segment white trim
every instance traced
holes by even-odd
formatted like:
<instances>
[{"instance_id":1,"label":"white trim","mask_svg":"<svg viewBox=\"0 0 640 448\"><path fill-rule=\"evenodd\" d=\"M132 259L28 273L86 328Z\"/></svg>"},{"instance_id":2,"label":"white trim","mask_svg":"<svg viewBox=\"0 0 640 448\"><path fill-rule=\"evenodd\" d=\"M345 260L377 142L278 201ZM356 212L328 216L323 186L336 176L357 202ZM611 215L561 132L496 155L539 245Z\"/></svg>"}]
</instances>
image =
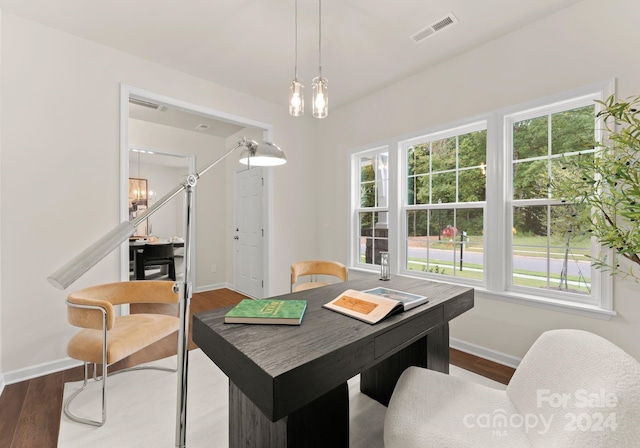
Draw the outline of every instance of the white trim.
<instances>
[{"instance_id":1,"label":"white trim","mask_svg":"<svg viewBox=\"0 0 640 448\"><path fill-rule=\"evenodd\" d=\"M122 89L126 90L127 94L127 105L129 96L139 99L148 100L168 106L180 109L186 112L194 112L201 115L245 127L250 127L265 130L269 139L272 135L272 125L222 111L188 102L124 84L121 84Z\"/></svg>"},{"instance_id":2,"label":"white trim","mask_svg":"<svg viewBox=\"0 0 640 448\"><path fill-rule=\"evenodd\" d=\"M235 287L231 284L227 282L223 282L225 283L220 283L200 286L194 289L194 292L197 293L205 292L214 290L223 289L228 289L232 291L235 291Z\"/></svg>"},{"instance_id":3,"label":"white trim","mask_svg":"<svg viewBox=\"0 0 640 448\"><path fill-rule=\"evenodd\" d=\"M3 378L0 374L0 395L1 395L5 385L8 385L28 380L50 374L81 366L82 362L67 357L58 360L5 373ZM500 364L515 368L519 365L521 359L507 354L483 347L451 337L450 340L450 347ZM233 286L227 283L216 284L200 287L194 292L201 292L226 288L234 291Z\"/></svg>"},{"instance_id":4,"label":"white trim","mask_svg":"<svg viewBox=\"0 0 640 448\"><path fill-rule=\"evenodd\" d=\"M605 320L609 320L614 316L618 316L616 311L594 305L542 297L533 295L521 294L510 291L499 292L495 291L490 291L473 284L465 279L460 279L455 282L451 281L446 278L435 278L432 276L422 275L416 271L411 271L403 270L399 275L405 277L427 279L427 280L456 285L462 285L474 288L474 293L476 297L496 300L550 310ZM375 273L375 271L353 267L349 267L350 271L365 273Z\"/></svg>"},{"instance_id":5,"label":"white trim","mask_svg":"<svg viewBox=\"0 0 640 448\"><path fill-rule=\"evenodd\" d=\"M128 86L121 84L120 87L120 196L119 200L120 218L120 222L128 219L128 189L129 167L129 103L130 91ZM123 243L120 247L120 277L121 281L129 281L129 248ZM120 312L128 314L128 306Z\"/></svg>"},{"instance_id":6,"label":"white trim","mask_svg":"<svg viewBox=\"0 0 640 448\"><path fill-rule=\"evenodd\" d=\"M500 162L500 167L504 172L505 181L503 195L505 216L500 225L507 224L503 229L495 228L487 233L511 235L510 229L513 228L513 206L537 205L552 205L558 202L550 198L545 198L526 200L514 200L511 195L513 186L512 171L513 158L511 153L507 148L512 148L512 124L517 121L537 116L544 112L545 115L592 103L597 99L603 101L615 92L615 78L579 88L510 106L497 111L498 119L503 131L501 146L496 147L497 153L504 156ZM613 293L613 282L610 275L591 266L591 292L588 296L571 299L571 295L550 291L543 295L535 295L527 293L532 289L513 284L513 264L507 262L503 269L490 272L493 278L492 285L502 284L502 288L489 293L503 299L514 299L522 303L535 304L532 302L539 302L540 307L556 309L572 309L572 313L607 319L614 315L612 299ZM502 257L506 262L513 259L513 238L503 238ZM610 249L601 247L592 241L591 248L592 253L600 251L610 257L614 255ZM595 102L596 114L600 106ZM600 131L596 123L596 134Z\"/></svg>"},{"instance_id":7,"label":"white trim","mask_svg":"<svg viewBox=\"0 0 640 448\"><path fill-rule=\"evenodd\" d=\"M0 396L5 386L16 383L74 368L83 365L83 362L67 357L57 360L0 374ZM226 283L219 283L210 285L200 286L193 292L203 292L225 288L230 290L235 291L233 285Z\"/></svg>"},{"instance_id":8,"label":"white trim","mask_svg":"<svg viewBox=\"0 0 640 448\"><path fill-rule=\"evenodd\" d=\"M529 110L539 108L549 104L566 102L568 98L572 98L583 97L601 89L605 98L615 93L616 87L616 79L613 78L608 80L595 83L566 91L527 101L514 105L503 108L497 111L502 117L515 114L524 109Z\"/></svg>"},{"instance_id":9,"label":"white trim","mask_svg":"<svg viewBox=\"0 0 640 448\"><path fill-rule=\"evenodd\" d=\"M505 353L483 347L475 344L450 337L449 344L450 347L463 352L491 361L516 369L519 365L522 359Z\"/></svg>"},{"instance_id":10,"label":"white trim","mask_svg":"<svg viewBox=\"0 0 640 448\"><path fill-rule=\"evenodd\" d=\"M409 259L407 212L413 210L431 210L446 209L455 210L468 208L479 209L483 210L483 228L486 229L487 211L487 206L489 194L488 189L484 201L468 202L456 202L417 204L408 204L408 183L409 175L406 161L409 149L417 145L451 137L456 137L468 133L485 131L487 135L487 145L485 153L485 165L488 169L487 158L489 154L489 131L490 120L494 115L485 113L466 119L458 120L450 124L439 125L436 129L426 130L418 136L408 139L398 140L399 156L403 161L400 166L399 174L401 179L401 195L399 199L398 210L400 222L399 240L403 242L403 260L407 262L399 267L399 273L403 275L411 275L416 272L407 268ZM480 280L456 277L452 277L459 284L465 284L476 287L485 287L487 280L487 274ZM459 154L457 142L456 147L456 168L447 171L457 174L455 179L459 179L458 173L465 170L458 167ZM483 254L487 249L487 242L483 241ZM459 189L458 180L456 180L456 191ZM489 232L485 232L485 237L489 236ZM435 278L425 274L426 278Z\"/></svg>"},{"instance_id":11,"label":"white trim","mask_svg":"<svg viewBox=\"0 0 640 448\"><path fill-rule=\"evenodd\" d=\"M604 320L608 320L617 315L616 311L607 309L594 305L542 297L516 293L512 291L500 292L475 289L475 296L484 298L531 306L540 308Z\"/></svg>"},{"instance_id":12,"label":"white trim","mask_svg":"<svg viewBox=\"0 0 640 448\"><path fill-rule=\"evenodd\" d=\"M501 236L512 228L512 201L507 196L510 190L511 161L504 157L504 148L508 141L509 128L504 125L506 116L522 113L530 114L533 109L547 108L553 103L560 109L600 93L603 100L615 93L615 78L515 105L398 136L354 148L348 151L350 206L348 211L349 245L349 268L356 272L373 272L368 266L359 263L357 236L359 232L355 211L360 211L358 205L359 198L356 186L359 179L356 156L387 146L390 160L389 227L389 249L395 255L391 259L392 274L425 278L438 281L475 287L479 296L600 319L609 319L617 314L613 310L613 277L592 268L592 293L596 300L589 300L591 296L583 298L578 296L572 301L572 296L563 294L538 295L535 289L511 290L511 243ZM485 229L488 217L498 220L485 233L484 248L485 260L494 260L486 265L483 281L455 278L450 279L440 275L428 274L422 275L404 268L400 261L408 259L406 242L406 210L436 208L440 206L406 206L406 164L402 159L408 146L434 135L440 137L454 134L461 129L479 126L486 122L487 140L487 191L484 205ZM399 163L397 169L392 169L391 161ZM397 195L392 195L392 186L396 188Z\"/></svg>"},{"instance_id":13,"label":"white trim","mask_svg":"<svg viewBox=\"0 0 640 448\"><path fill-rule=\"evenodd\" d=\"M272 297L270 277L271 279L271 265L269 257L272 252L272 242L271 233L273 218L273 176L271 176L272 167L263 167L264 188L263 189L263 202L265 205L265 209L263 209L263 226L264 230L263 255L263 259L262 263L263 269L263 294L262 298Z\"/></svg>"},{"instance_id":14,"label":"white trim","mask_svg":"<svg viewBox=\"0 0 640 448\"><path fill-rule=\"evenodd\" d=\"M445 135L448 130L454 130L482 122L486 121L494 112L488 112L474 115L469 117L458 119L453 121L432 126L416 131L410 132L384 140L394 144L399 144L402 142L410 141L433 135Z\"/></svg>"},{"instance_id":15,"label":"white trim","mask_svg":"<svg viewBox=\"0 0 640 448\"><path fill-rule=\"evenodd\" d=\"M453 137L473 132L483 131L487 129L487 114L477 116L471 120L460 120L450 126L439 126L437 131L430 132L426 130L424 134L408 139L400 139L398 142L404 151L413 146L422 144L426 142L432 142L446 138Z\"/></svg>"},{"instance_id":16,"label":"white trim","mask_svg":"<svg viewBox=\"0 0 640 448\"><path fill-rule=\"evenodd\" d=\"M53 361L8 372L4 373L5 380L5 384L8 385L28 380L50 374L81 366L83 362L67 357Z\"/></svg>"},{"instance_id":17,"label":"white trim","mask_svg":"<svg viewBox=\"0 0 640 448\"><path fill-rule=\"evenodd\" d=\"M148 100L187 112L242 126L255 128L263 131L263 141L273 142L273 125L222 111L173 98L121 83L120 104L120 176L121 180L120 207L121 220L128 220L128 211L126 207L128 192L128 135L129 97ZM270 296L270 277L271 273L270 264L272 249L271 226L273 210L271 170L268 168L264 170L265 179L266 209L266 213L263 214L265 234L263 245L263 265L264 291L266 296ZM123 244L121 248L121 279L128 280L128 248ZM195 243L192 248L192 265L195 266L196 246ZM208 290L210 286L201 286L196 290ZM190 168L191 172L196 172L195 160L194 166ZM195 269L193 269L193 279L195 291ZM194 229L193 236L197 237L197 229Z\"/></svg>"},{"instance_id":18,"label":"white trim","mask_svg":"<svg viewBox=\"0 0 640 448\"><path fill-rule=\"evenodd\" d=\"M395 184L396 180L395 170L397 170L395 159L397 152L394 145L388 140L375 147L371 146L349 151L349 165L351 169L351 175L349 181L349 190L351 199L350 204L350 224L349 229L353 229L350 233L350 252L349 256L350 264L366 270L369 265L360 262L360 244L359 213L365 213L386 212L389 220L394 210L390 209L390 205L395 202L389 199L396 194ZM387 180L388 193L387 198L387 207L360 207L360 198L361 177L359 160L361 158L369 155L374 156L387 153L387 159L389 164L388 171L389 176ZM397 226L393 226L389 225L389 233L387 237L388 249L390 253L395 253L397 236L392 233L396 232ZM391 269L391 273L397 272L398 260L390 259Z\"/></svg>"}]
</instances>

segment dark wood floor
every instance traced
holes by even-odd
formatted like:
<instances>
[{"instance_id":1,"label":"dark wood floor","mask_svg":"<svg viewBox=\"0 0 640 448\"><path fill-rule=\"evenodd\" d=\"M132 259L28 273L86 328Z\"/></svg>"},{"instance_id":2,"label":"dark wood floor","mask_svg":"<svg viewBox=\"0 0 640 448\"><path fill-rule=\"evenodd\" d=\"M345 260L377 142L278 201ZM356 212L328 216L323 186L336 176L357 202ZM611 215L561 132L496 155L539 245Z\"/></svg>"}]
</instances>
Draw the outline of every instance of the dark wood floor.
<instances>
[{"instance_id":1,"label":"dark wood floor","mask_svg":"<svg viewBox=\"0 0 640 448\"><path fill-rule=\"evenodd\" d=\"M79 367L6 386L0 398L0 448L57 448L64 383L82 379L82 368ZM471 371L507 385L513 373L514 369L455 350L451 348L451 364ZM176 354L177 335L174 334L110 367L111 371L171 356ZM226 289L193 294L191 304L191 314L207 310L233 305L239 302L245 296ZM177 307L165 305L161 306L137 305L131 307L131 313L151 312L177 315ZM196 348L189 336L190 349Z\"/></svg>"}]
</instances>

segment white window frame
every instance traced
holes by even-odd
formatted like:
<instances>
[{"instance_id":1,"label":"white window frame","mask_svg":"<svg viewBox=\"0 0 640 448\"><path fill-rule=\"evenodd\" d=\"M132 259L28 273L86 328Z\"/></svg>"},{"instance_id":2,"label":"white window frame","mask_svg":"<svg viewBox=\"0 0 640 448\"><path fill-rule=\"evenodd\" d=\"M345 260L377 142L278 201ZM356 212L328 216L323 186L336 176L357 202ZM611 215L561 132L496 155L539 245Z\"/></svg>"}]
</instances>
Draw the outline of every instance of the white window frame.
<instances>
[{"instance_id":1,"label":"white window frame","mask_svg":"<svg viewBox=\"0 0 640 448\"><path fill-rule=\"evenodd\" d=\"M402 249L402 255L400 273L409 276L422 276L444 281L460 283L473 286L486 287L486 260L483 267L483 277L482 281L449 275L425 273L407 268L409 256L408 251L408 239L407 216L408 211L446 209L483 208L483 226L486 230L486 209L487 201L468 203L451 202L439 204L418 204L414 205L408 204L408 177L407 162L408 152L411 147L429 142L433 142L474 132L486 130L488 135L488 116L483 119L471 120L467 123L460 123L455 126L399 141L398 145L401 160L400 173L402 197L400 212L400 229ZM458 172L458 156L456 153L456 167L454 171ZM483 255L486 250L486 242L483 243ZM487 152L489 151L487 144Z\"/></svg>"},{"instance_id":2,"label":"white window frame","mask_svg":"<svg viewBox=\"0 0 640 448\"><path fill-rule=\"evenodd\" d=\"M585 106L593 105L596 113L603 108L594 102L597 100L604 101L601 92L597 92L546 106L533 108L510 114L504 115L505 145L505 161L508 166L507 173L507 212L506 221L510 223L507 228L513 228L513 208L517 206L535 206L562 205L561 201L548 198L522 199L514 200L513 195L513 135L511 131L514 123L524 120L550 115ZM592 293L588 295L550 290L545 290L542 296L558 300L564 300L592 305L599 306L603 292L598 288L592 289ZM508 268L505 275L506 289L515 293L530 294L532 288L512 284L513 274L513 263L507 263ZM509 236L505 242L507 252L504 256L513 261L513 234L504 233ZM596 122L594 139L602 142L603 130L602 123ZM590 270L590 278L598 279L598 271L592 266ZM591 246L591 254L600 249L592 237ZM540 158L547 160L548 154ZM565 153L570 156L578 152L573 153ZM553 138L549 132L548 139ZM550 144L547 150L551 150Z\"/></svg>"},{"instance_id":3,"label":"white window frame","mask_svg":"<svg viewBox=\"0 0 640 448\"><path fill-rule=\"evenodd\" d=\"M359 211L359 174L357 161L360 156L385 150L389 152L389 245L391 274L427 278L443 282L473 286L477 297L481 297L602 319L608 319L617 314L613 309L613 279L608 273L592 268L591 281L592 299L571 300L567 293L544 295L532 293L532 287L527 290L511 287L512 269L511 262L512 250L511 231L507 236L506 229L512 229L511 176L511 149L508 145L508 134L510 130L505 124L506 117L558 103L567 102L590 95L597 95L602 101L616 92L614 79L502 109L486 114L374 143L349 152L351 171L349 183L351 195L350 224L351 269L378 273L375 266L359 263L358 256L359 232L357 215ZM484 278L482 282L470 279L409 270L405 268L408 260L406 218L407 211L418 207L408 205L407 185L406 148L427 136L433 141L445 137L449 133L460 134L455 130L486 121L487 137L487 158L486 163L487 179L484 218L485 237L484 242ZM605 254L608 250L592 242L592 252ZM452 203L446 203L442 207L451 208ZM489 216L493 220L488 224Z\"/></svg>"},{"instance_id":4,"label":"white window frame","mask_svg":"<svg viewBox=\"0 0 640 448\"><path fill-rule=\"evenodd\" d=\"M501 259L506 262L504 267L492 281L503 288L492 292L502 297L536 305L545 308L563 309L574 313L607 319L616 314L613 310L613 280L610 274L591 267L591 295L586 295L549 291L544 294L532 293L532 289L511 284L512 276L512 233L507 233L507 229L512 229L513 225L512 209L515 201L520 205L545 204L549 203L560 204L559 201L534 199L530 200L513 201L512 188L512 158L511 123L548 113L555 113L589 104L596 104L596 114L600 107L594 100L603 101L615 92L615 82L611 80L521 104L498 111L498 118L501 128L501 141L497 143L503 155L500 167L503 173L504 182L498 187L502 189L498 194L504 199L503 218L500 222L504 223ZM591 253L601 253L611 257L613 253L607 248L602 247L592 238ZM599 134L604 127L596 122L596 133Z\"/></svg>"},{"instance_id":5,"label":"white window frame","mask_svg":"<svg viewBox=\"0 0 640 448\"><path fill-rule=\"evenodd\" d=\"M396 170L395 165L392 161L392 156L389 145L381 144L369 148L352 151L350 155L351 175L350 189L351 193L351 200L350 227L352 230L350 233L351 244L350 245L350 266L361 270L368 271L378 268L373 264L362 263L360 260L360 226L359 213L387 212L389 229L388 242L390 245L392 240L391 227L397 227L391 224L392 214L389 207L392 201L391 196L395 194L395 190L392 186L392 173ZM388 207L361 207L360 200L361 202L360 188L361 184L359 159L363 157L373 156L382 153L387 153L389 165L388 170Z\"/></svg>"}]
</instances>

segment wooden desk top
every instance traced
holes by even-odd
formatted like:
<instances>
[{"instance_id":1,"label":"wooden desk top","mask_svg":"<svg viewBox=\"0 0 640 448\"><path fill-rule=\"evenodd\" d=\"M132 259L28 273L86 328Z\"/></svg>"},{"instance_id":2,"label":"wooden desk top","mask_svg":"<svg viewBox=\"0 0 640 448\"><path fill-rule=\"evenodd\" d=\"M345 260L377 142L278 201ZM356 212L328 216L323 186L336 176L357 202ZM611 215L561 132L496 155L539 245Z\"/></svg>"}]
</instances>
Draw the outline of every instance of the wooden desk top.
<instances>
[{"instance_id":1,"label":"wooden desk top","mask_svg":"<svg viewBox=\"0 0 640 448\"><path fill-rule=\"evenodd\" d=\"M280 296L273 299L307 299L307 308L301 326L224 324L223 317L231 307L195 314L193 321L193 340L216 364L272 421L276 421L424 336L429 331L473 307L474 293L472 288L398 276L393 276L390 281L382 282L374 278L356 280ZM394 289L429 296L429 303L390 317L374 326L321 307L347 289L366 290L377 286L383 286Z\"/></svg>"}]
</instances>

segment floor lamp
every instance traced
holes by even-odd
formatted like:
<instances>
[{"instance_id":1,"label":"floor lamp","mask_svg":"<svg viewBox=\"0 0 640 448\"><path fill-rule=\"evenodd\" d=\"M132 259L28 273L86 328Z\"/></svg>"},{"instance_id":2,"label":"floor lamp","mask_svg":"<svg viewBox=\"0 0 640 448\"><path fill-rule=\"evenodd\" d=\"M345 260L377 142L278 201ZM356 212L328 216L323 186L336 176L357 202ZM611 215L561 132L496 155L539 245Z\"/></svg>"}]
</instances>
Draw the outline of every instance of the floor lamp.
<instances>
[{"instance_id":1,"label":"floor lamp","mask_svg":"<svg viewBox=\"0 0 640 448\"><path fill-rule=\"evenodd\" d=\"M239 139L236 145L199 172L188 175L186 181L177 186L136 218L121 223L47 278L52 285L64 290L101 260L134 234L136 227L180 193L185 192L185 220L184 273L182 281L174 283L174 292L180 293L178 345L178 393L176 419L176 447L184 448L186 444L187 379L188 375L188 316L190 300L192 296L192 285L190 281L191 265L192 235L194 218L193 193L199 178L235 150L242 147L239 162L249 166L274 166L286 163L286 157L279 147L269 142L259 143L244 137Z\"/></svg>"}]
</instances>

